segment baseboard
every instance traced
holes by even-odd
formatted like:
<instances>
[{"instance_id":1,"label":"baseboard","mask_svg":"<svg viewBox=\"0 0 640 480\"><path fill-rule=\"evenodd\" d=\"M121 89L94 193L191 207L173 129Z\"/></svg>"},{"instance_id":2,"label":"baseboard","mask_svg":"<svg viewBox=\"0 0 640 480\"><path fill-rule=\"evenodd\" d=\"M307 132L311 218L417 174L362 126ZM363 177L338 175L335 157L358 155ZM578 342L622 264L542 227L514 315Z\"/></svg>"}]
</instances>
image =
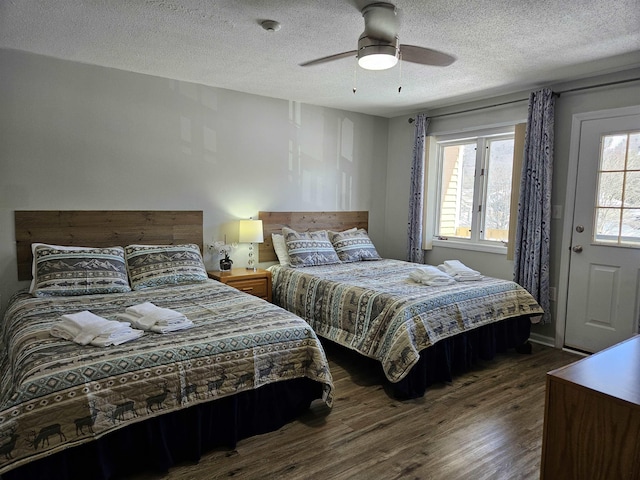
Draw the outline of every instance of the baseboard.
<instances>
[{"instance_id":1,"label":"baseboard","mask_svg":"<svg viewBox=\"0 0 640 480\"><path fill-rule=\"evenodd\" d=\"M534 343L545 345L551 347L555 347L555 338L546 336L535 333L530 333L529 341L533 342Z\"/></svg>"},{"instance_id":2,"label":"baseboard","mask_svg":"<svg viewBox=\"0 0 640 480\"><path fill-rule=\"evenodd\" d=\"M568 347L563 347L562 350L566 352L567 352L581 356L586 357L591 355L590 353L578 350L573 349Z\"/></svg>"},{"instance_id":3,"label":"baseboard","mask_svg":"<svg viewBox=\"0 0 640 480\"><path fill-rule=\"evenodd\" d=\"M530 342L539 344L555 348L554 338L550 337L541 335L533 333L531 333L529 339ZM590 354L582 351L571 349L572 348L563 347L562 350L571 353L576 354L582 356L589 356Z\"/></svg>"}]
</instances>

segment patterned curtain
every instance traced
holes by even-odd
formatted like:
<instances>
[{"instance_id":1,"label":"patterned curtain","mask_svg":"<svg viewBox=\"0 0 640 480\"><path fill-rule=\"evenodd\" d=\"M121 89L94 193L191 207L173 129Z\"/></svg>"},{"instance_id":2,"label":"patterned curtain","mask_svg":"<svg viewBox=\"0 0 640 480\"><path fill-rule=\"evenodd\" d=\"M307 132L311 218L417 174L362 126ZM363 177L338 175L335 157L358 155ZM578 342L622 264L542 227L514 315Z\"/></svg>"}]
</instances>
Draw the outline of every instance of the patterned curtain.
<instances>
[{"instance_id":1,"label":"patterned curtain","mask_svg":"<svg viewBox=\"0 0 640 480\"><path fill-rule=\"evenodd\" d=\"M547 88L531 93L529 98L527 126L526 130L520 191L514 260L514 280L530 292L545 311L541 322L546 323L550 321L549 270L550 251L551 199L554 144L554 112L555 98L553 92Z\"/></svg>"},{"instance_id":2,"label":"patterned curtain","mask_svg":"<svg viewBox=\"0 0 640 480\"><path fill-rule=\"evenodd\" d=\"M425 138L429 122L429 118L424 114L418 114L415 120L415 132L413 152L413 159L411 173L411 179L409 205L407 256L407 261L424 264L424 252L422 248L423 227L424 193L425 147Z\"/></svg>"}]
</instances>

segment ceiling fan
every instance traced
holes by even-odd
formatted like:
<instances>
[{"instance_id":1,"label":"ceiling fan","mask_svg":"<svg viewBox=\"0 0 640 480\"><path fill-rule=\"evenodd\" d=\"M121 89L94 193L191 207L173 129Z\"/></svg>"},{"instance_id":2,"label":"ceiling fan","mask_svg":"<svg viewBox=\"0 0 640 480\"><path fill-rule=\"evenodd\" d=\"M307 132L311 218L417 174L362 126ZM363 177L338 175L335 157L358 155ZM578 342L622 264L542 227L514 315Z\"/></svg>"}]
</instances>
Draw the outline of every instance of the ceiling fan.
<instances>
[{"instance_id":1,"label":"ceiling fan","mask_svg":"<svg viewBox=\"0 0 640 480\"><path fill-rule=\"evenodd\" d=\"M398 13L396 8L393 4L385 2L376 2L365 6L361 11L364 18L365 28L358 41L358 49L332 55L301 63L303 67L315 65L348 57L356 56L359 64L362 68L372 70L382 70L394 67L399 60L425 65L438 66L448 66L456 60L453 56L436 50L412 45L400 44L398 35L399 25Z\"/></svg>"}]
</instances>

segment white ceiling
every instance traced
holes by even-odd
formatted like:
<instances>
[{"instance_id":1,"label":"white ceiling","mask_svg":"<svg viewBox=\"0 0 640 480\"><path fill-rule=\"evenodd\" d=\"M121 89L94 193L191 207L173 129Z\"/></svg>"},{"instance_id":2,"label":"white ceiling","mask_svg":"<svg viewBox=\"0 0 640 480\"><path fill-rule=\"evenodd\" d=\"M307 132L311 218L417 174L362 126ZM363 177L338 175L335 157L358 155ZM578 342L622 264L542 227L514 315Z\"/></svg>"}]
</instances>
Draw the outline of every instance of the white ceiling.
<instances>
[{"instance_id":1,"label":"white ceiling","mask_svg":"<svg viewBox=\"0 0 640 480\"><path fill-rule=\"evenodd\" d=\"M387 117L391 117L466 101L535 88L587 76L618 71L640 66L640 0L396 0L400 16L399 42L427 47L454 55L458 60L449 67L428 67L405 62L388 71L374 72L356 69L355 59L348 58L312 67L299 67L302 62L354 49L365 24L359 9L372 1L351 0L0 0L0 48L15 49L65 59L262 95ZM282 26L278 32L266 32L259 24L266 19L277 20Z\"/></svg>"}]
</instances>

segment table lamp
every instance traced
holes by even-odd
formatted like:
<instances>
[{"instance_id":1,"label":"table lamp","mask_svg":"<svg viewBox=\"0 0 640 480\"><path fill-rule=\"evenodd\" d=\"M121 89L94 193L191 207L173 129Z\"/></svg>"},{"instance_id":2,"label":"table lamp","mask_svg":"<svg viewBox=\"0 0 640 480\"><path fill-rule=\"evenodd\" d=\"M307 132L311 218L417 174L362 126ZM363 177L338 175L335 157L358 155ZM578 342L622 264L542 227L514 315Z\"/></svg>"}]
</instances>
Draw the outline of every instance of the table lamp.
<instances>
[{"instance_id":1,"label":"table lamp","mask_svg":"<svg viewBox=\"0 0 640 480\"><path fill-rule=\"evenodd\" d=\"M239 242L244 243L250 243L249 252L247 270L256 270L255 263L253 256L253 243L261 243L264 241L262 220L255 220L251 218L248 220L240 220L239 229Z\"/></svg>"}]
</instances>

